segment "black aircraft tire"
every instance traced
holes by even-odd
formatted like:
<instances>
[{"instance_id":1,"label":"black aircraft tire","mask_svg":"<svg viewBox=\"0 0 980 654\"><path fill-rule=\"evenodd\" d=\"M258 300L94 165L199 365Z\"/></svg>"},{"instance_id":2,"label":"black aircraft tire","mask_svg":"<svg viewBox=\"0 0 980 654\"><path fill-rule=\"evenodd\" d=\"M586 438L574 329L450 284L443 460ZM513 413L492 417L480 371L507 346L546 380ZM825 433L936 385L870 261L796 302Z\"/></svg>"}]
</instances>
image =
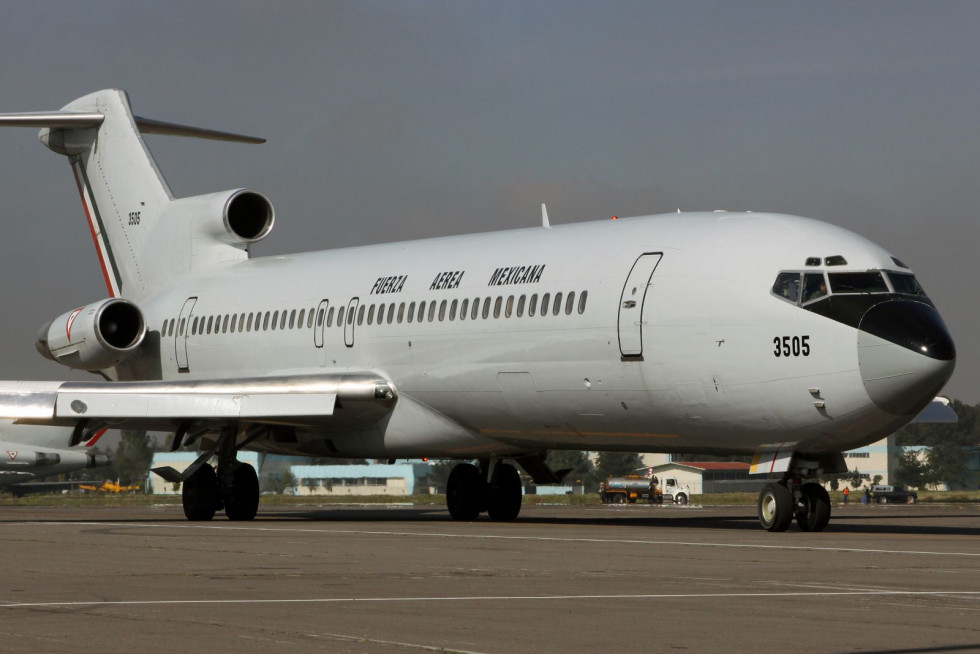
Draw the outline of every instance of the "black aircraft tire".
<instances>
[{"instance_id":1,"label":"black aircraft tire","mask_svg":"<svg viewBox=\"0 0 980 654\"><path fill-rule=\"evenodd\" d=\"M487 513L491 520L508 522L516 519L520 511L522 502L522 488L519 473L512 465L501 463L495 467L493 478L490 483L487 496Z\"/></svg>"},{"instance_id":2,"label":"black aircraft tire","mask_svg":"<svg viewBox=\"0 0 980 654\"><path fill-rule=\"evenodd\" d=\"M783 532L788 528L794 517L792 496L787 486L777 483L770 483L765 486L760 493L758 501L758 514L760 522L763 528L771 532Z\"/></svg>"},{"instance_id":3,"label":"black aircraft tire","mask_svg":"<svg viewBox=\"0 0 980 654\"><path fill-rule=\"evenodd\" d=\"M232 521L245 521L252 520L256 517L259 501L259 480L253 467L245 463L238 463L235 467L233 473L233 484L230 493L224 494L224 503L226 516Z\"/></svg>"},{"instance_id":4,"label":"black aircraft tire","mask_svg":"<svg viewBox=\"0 0 980 654\"><path fill-rule=\"evenodd\" d=\"M210 465L204 464L197 471L182 483L182 502L185 515L188 520L195 521L208 521L214 517L218 496L217 478L214 470Z\"/></svg>"},{"instance_id":5,"label":"black aircraft tire","mask_svg":"<svg viewBox=\"0 0 980 654\"><path fill-rule=\"evenodd\" d=\"M470 463L461 463L453 467L447 482L447 506L453 519L459 521L471 521L477 519L483 507L483 480L478 468Z\"/></svg>"},{"instance_id":6,"label":"black aircraft tire","mask_svg":"<svg viewBox=\"0 0 980 654\"><path fill-rule=\"evenodd\" d=\"M802 491L806 508L805 513L798 513L796 517L797 523L802 531L818 532L823 530L829 522L831 509L829 494L820 484L812 483L803 484Z\"/></svg>"}]
</instances>

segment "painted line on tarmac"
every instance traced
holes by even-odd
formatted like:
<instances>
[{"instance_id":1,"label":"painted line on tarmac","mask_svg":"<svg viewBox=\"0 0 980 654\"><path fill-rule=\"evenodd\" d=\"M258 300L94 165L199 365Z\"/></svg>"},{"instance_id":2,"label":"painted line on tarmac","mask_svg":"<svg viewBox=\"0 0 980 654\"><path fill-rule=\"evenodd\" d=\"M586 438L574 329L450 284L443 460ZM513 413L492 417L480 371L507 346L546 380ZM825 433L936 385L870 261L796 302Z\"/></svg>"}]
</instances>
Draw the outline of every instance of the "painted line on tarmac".
<instances>
[{"instance_id":1,"label":"painted line on tarmac","mask_svg":"<svg viewBox=\"0 0 980 654\"><path fill-rule=\"evenodd\" d=\"M408 597L370 597L262 599L127 600L103 600L79 601L1 603L0 609L25 608L60 608L138 606L259 605L296 604L392 603L481 602L515 601L622 600L715 599L746 599L846 597L960 597L973 599L980 596L980 591L931 590L927 591L901 590L839 590L835 591L812 591L712 593L611 594L553 595L516 595Z\"/></svg>"},{"instance_id":2,"label":"painted line on tarmac","mask_svg":"<svg viewBox=\"0 0 980 654\"><path fill-rule=\"evenodd\" d=\"M915 550L899 550L798 545L775 545L752 543L722 543L656 540L581 538L479 534L465 534L438 532L406 532L379 530L319 529L284 527L232 526L197 524L116 523L83 521L61 522L32 522L3 523L0 527L9 526L82 526L227 531L281 532L286 533L327 534L436 538L496 540L566 543L612 544L705 547L744 549L854 553L967 557L980 558L980 552L950 552Z\"/></svg>"}]
</instances>

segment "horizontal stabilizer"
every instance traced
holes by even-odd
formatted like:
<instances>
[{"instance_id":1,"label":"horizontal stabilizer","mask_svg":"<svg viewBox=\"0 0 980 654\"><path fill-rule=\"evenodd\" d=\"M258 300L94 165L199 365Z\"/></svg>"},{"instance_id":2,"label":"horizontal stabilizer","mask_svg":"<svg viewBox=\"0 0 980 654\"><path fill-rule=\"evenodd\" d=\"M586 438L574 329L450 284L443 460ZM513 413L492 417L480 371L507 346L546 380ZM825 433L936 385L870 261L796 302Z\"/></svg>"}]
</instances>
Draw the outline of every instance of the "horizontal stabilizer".
<instances>
[{"instance_id":1,"label":"horizontal stabilizer","mask_svg":"<svg viewBox=\"0 0 980 654\"><path fill-rule=\"evenodd\" d=\"M94 127L100 125L105 118L104 114L95 112L76 112L54 111L48 112L13 113L0 114L0 126L6 126L36 128L79 128Z\"/></svg>"},{"instance_id":2,"label":"horizontal stabilizer","mask_svg":"<svg viewBox=\"0 0 980 654\"><path fill-rule=\"evenodd\" d=\"M147 119L139 116L134 116L134 120L142 133L147 134L158 134L214 140L258 144L266 143L266 139L233 133L207 129Z\"/></svg>"},{"instance_id":3,"label":"horizontal stabilizer","mask_svg":"<svg viewBox=\"0 0 980 654\"><path fill-rule=\"evenodd\" d=\"M104 122L105 114L97 112L52 111L54 112L37 112L0 114L0 126L26 127L31 128L79 129L99 126ZM132 117L141 132L145 134L158 134L254 144L265 143L265 139L251 136L154 120L136 116Z\"/></svg>"}]
</instances>

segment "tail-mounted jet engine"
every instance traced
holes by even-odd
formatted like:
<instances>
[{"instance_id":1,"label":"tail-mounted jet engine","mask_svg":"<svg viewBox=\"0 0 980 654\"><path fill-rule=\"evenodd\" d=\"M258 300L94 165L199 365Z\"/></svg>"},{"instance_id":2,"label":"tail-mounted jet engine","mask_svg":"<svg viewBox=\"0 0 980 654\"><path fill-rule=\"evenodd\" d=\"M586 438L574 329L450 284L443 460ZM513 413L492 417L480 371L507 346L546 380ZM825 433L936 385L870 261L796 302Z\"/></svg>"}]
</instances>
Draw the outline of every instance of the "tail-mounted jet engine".
<instances>
[{"instance_id":1,"label":"tail-mounted jet engine","mask_svg":"<svg viewBox=\"0 0 980 654\"><path fill-rule=\"evenodd\" d=\"M264 238L272 229L275 219L275 212L271 201L264 195L256 191L245 189L238 189L210 194L179 199L172 201L165 211L170 215L188 217L193 225L192 229L200 236L210 237L224 243L238 247L246 247Z\"/></svg>"},{"instance_id":2,"label":"tail-mounted jet engine","mask_svg":"<svg viewBox=\"0 0 980 654\"><path fill-rule=\"evenodd\" d=\"M135 351L141 344L146 334L146 323L140 310L136 305L125 299L113 298L84 306L64 314L40 328L35 347L45 357L71 368L90 371L101 370L115 366Z\"/></svg>"}]
</instances>

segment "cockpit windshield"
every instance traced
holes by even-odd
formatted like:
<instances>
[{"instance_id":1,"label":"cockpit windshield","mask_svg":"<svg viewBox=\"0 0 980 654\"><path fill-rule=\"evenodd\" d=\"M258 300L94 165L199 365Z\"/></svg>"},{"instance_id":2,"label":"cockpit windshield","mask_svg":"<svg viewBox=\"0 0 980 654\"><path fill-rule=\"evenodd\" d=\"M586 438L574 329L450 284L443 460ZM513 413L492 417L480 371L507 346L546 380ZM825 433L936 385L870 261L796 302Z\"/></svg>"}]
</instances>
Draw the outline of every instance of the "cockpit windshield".
<instances>
[{"instance_id":1,"label":"cockpit windshield","mask_svg":"<svg viewBox=\"0 0 980 654\"><path fill-rule=\"evenodd\" d=\"M832 293L888 293L889 289L881 272L875 271L871 272L852 272L828 273Z\"/></svg>"},{"instance_id":2,"label":"cockpit windshield","mask_svg":"<svg viewBox=\"0 0 980 654\"><path fill-rule=\"evenodd\" d=\"M896 293L920 296L926 296L925 292L912 274L893 272L889 271L888 276Z\"/></svg>"},{"instance_id":3,"label":"cockpit windshield","mask_svg":"<svg viewBox=\"0 0 980 654\"><path fill-rule=\"evenodd\" d=\"M831 295L898 294L926 298L926 294L912 273L891 271L828 272L809 270L803 271L784 271L779 273L771 290L774 295L788 302L799 305L807 305Z\"/></svg>"}]
</instances>

